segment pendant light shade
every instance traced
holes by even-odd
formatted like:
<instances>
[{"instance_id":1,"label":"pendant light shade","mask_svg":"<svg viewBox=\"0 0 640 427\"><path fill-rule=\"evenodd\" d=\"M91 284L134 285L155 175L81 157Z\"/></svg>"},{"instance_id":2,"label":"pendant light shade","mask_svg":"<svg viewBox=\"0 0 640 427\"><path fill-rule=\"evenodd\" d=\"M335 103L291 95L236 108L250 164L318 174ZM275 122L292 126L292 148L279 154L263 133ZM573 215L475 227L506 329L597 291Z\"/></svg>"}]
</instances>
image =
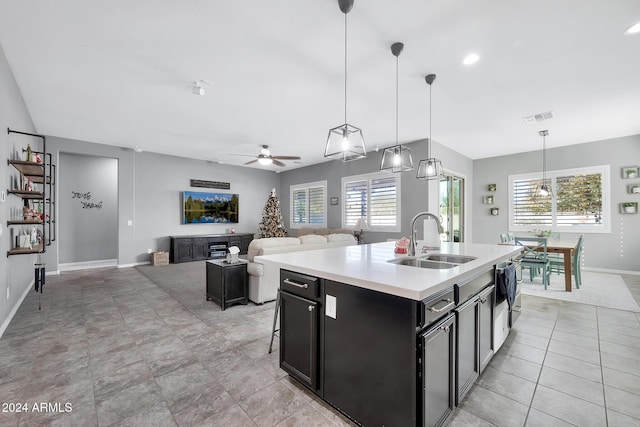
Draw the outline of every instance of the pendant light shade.
<instances>
[{"instance_id":1,"label":"pendant light shade","mask_svg":"<svg viewBox=\"0 0 640 427\"><path fill-rule=\"evenodd\" d=\"M427 147L427 159L420 160L418 167L416 178L426 180L439 179L444 177L444 170L441 161L434 157L432 157L431 150L432 141L431 134L432 121L431 118L432 107L431 98L431 91L432 85L435 80L436 76L435 74L430 74L424 77L426 82L429 86L429 135Z\"/></svg>"},{"instance_id":2,"label":"pendant light shade","mask_svg":"<svg viewBox=\"0 0 640 427\"><path fill-rule=\"evenodd\" d=\"M540 196L547 197L551 197L553 196L550 183L547 181L546 174L546 137L549 133L548 130L543 130L538 132L541 137L542 135L543 141L543 151L542 149L543 163L542 169L543 171L542 182L537 187L537 192Z\"/></svg>"},{"instance_id":3,"label":"pendant light shade","mask_svg":"<svg viewBox=\"0 0 640 427\"><path fill-rule=\"evenodd\" d=\"M344 90L344 112L345 120L344 124L333 128L329 130L324 155L327 158L349 161L363 158L367 156L362 130L356 126L350 125L347 121L347 15L351 10L355 0L338 0L339 7L345 17L345 28L344 33L345 37L344 54L345 77Z\"/></svg>"},{"instance_id":4,"label":"pendant light shade","mask_svg":"<svg viewBox=\"0 0 640 427\"><path fill-rule=\"evenodd\" d=\"M403 43L398 42L391 45L391 52L396 58L396 145L385 149L383 153L380 170L394 173L410 171L414 170L411 154L411 150L407 147L399 144L398 132L399 124L399 91L398 74L399 76L398 58L404 47Z\"/></svg>"}]
</instances>

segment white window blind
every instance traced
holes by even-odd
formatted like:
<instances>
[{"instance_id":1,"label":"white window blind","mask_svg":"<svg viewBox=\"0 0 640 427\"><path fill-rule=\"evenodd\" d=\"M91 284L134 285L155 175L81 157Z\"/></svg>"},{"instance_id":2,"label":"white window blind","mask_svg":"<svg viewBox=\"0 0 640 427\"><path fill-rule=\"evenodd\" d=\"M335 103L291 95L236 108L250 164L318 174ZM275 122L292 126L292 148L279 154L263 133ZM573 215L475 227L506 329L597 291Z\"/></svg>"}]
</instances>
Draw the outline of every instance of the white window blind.
<instances>
[{"instance_id":1,"label":"white window blind","mask_svg":"<svg viewBox=\"0 0 640 427\"><path fill-rule=\"evenodd\" d=\"M354 226L359 218L365 218L370 229L376 231L400 231L400 180L398 176L385 173L370 174L343 178L343 227L348 228Z\"/></svg>"},{"instance_id":2,"label":"white window blind","mask_svg":"<svg viewBox=\"0 0 640 427\"><path fill-rule=\"evenodd\" d=\"M297 228L307 226L322 227L326 227L326 181L295 185L290 187L290 198L291 202L290 219L290 227Z\"/></svg>"},{"instance_id":3,"label":"white window blind","mask_svg":"<svg viewBox=\"0 0 640 427\"><path fill-rule=\"evenodd\" d=\"M608 193L609 179L609 166L596 166L585 168L556 171L548 171L546 184L550 186L553 196L540 196L536 189L542 182L540 174L513 175L509 177L511 198L510 203L510 227L515 230L528 231L536 229L572 232L609 232L610 226Z\"/></svg>"}]
</instances>

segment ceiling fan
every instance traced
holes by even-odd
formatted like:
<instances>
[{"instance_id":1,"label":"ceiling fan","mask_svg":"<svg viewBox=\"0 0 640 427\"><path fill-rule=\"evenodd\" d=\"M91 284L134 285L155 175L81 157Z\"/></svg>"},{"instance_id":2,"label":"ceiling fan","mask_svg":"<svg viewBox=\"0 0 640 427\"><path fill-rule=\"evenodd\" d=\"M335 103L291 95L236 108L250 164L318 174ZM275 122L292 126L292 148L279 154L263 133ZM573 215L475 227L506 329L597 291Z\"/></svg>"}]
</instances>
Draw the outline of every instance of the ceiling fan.
<instances>
[{"instance_id":1,"label":"ceiling fan","mask_svg":"<svg viewBox=\"0 0 640 427\"><path fill-rule=\"evenodd\" d=\"M302 158L298 156L272 156L267 144L262 146L260 154L256 156L253 156L241 154L233 154L231 155L244 156L255 157L255 159L244 164L247 165L257 162L265 166L273 163L278 166L285 167L283 166L287 166L279 160L299 160Z\"/></svg>"}]
</instances>

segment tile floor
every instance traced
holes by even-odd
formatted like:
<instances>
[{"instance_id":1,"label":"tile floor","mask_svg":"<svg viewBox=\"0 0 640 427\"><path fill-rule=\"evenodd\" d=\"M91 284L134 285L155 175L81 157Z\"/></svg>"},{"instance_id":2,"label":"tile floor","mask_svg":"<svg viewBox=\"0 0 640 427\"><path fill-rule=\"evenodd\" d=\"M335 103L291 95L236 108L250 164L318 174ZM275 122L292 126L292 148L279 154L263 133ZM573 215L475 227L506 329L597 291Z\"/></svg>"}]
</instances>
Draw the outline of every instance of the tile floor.
<instances>
[{"instance_id":1,"label":"tile floor","mask_svg":"<svg viewBox=\"0 0 640 427\"><path fill-rule=\"evenodd\" d=\"M0 341L0 426L9 426L329 426L349 426L353 425L303 389L278 368L278 353L267 354L274 304L235 306L223 312L214 303L205 301L203 287L179 283L159 286L136 268L79 271L49 277L38 311L38 294L30 292ZM511 334L456 413L451 426L571 426L640 426L640 314L525 296L525 310ZM20 413L9 403L27 404L28 411ZM629 277L629 287L640 289L640 279ZM50 406L37 412L32 405L49 402Z\"/></svg>"}]
</instances>

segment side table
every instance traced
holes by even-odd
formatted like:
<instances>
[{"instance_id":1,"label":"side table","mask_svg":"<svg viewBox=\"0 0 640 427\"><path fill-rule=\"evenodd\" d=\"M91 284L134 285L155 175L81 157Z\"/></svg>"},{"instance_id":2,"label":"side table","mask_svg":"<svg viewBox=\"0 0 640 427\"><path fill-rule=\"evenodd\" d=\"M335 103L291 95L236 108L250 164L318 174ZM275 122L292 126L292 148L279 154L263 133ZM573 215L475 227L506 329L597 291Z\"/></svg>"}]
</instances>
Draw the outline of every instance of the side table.
<instances>
[{"instance_id":1,"label":"side table","mask_svg":"<svg viewBox=\"0 0 640 427\"><path fill-rule=\"evenodd\" d=\"M210 260L206 262L206 296L207 300L217 302L221 307L223 311L232 304L248 304L248 296L247 261L242 259L235 263L230 263L225 260Z\"/></svg>"}]
</instances>

